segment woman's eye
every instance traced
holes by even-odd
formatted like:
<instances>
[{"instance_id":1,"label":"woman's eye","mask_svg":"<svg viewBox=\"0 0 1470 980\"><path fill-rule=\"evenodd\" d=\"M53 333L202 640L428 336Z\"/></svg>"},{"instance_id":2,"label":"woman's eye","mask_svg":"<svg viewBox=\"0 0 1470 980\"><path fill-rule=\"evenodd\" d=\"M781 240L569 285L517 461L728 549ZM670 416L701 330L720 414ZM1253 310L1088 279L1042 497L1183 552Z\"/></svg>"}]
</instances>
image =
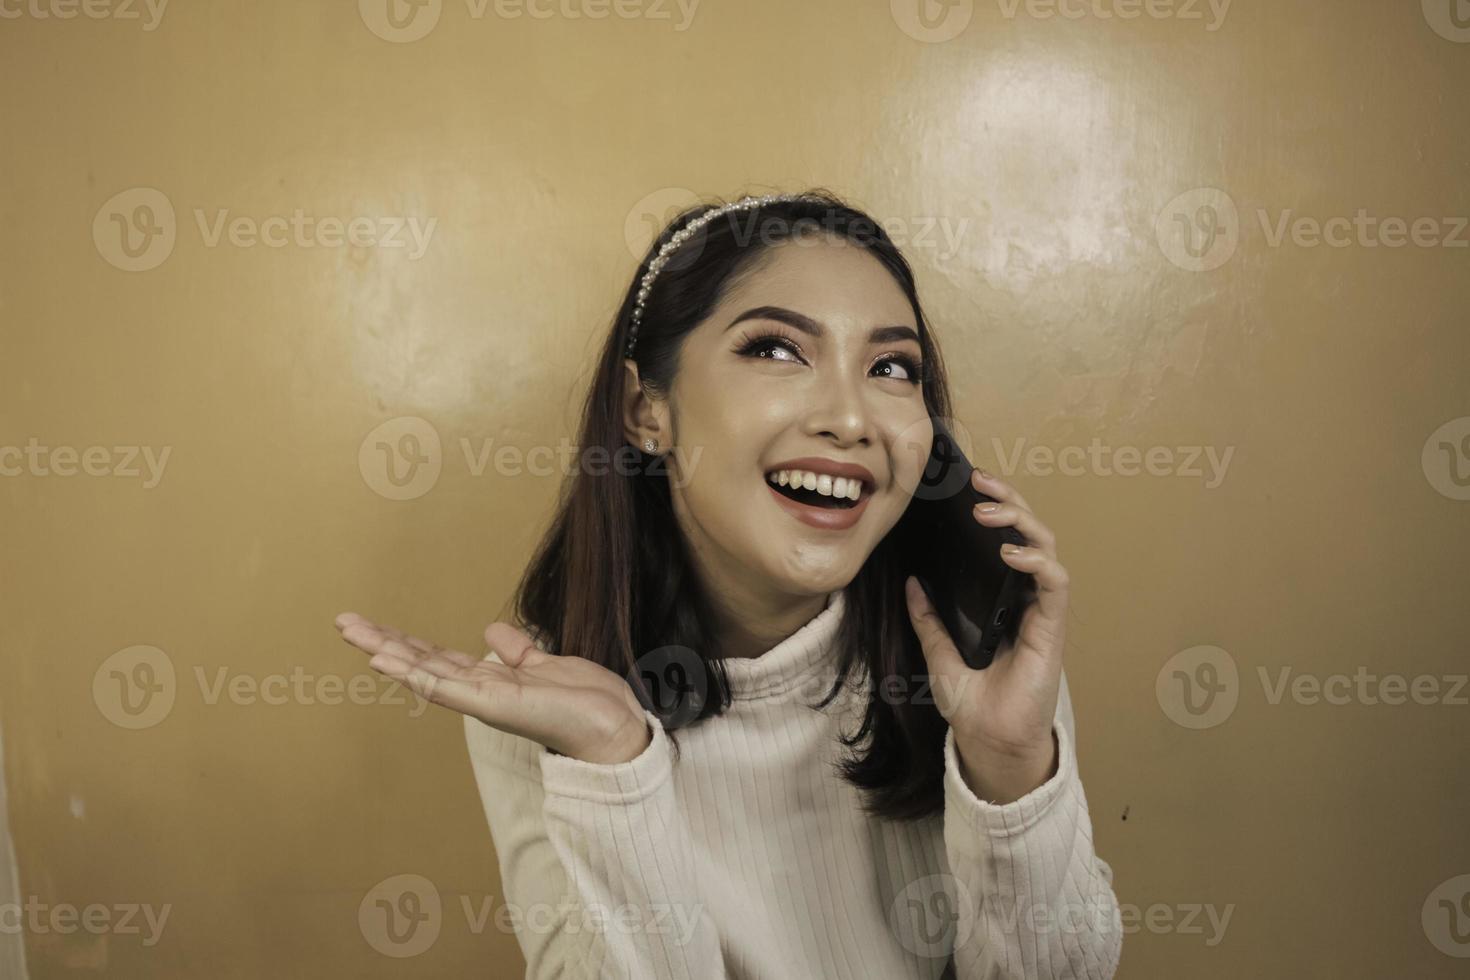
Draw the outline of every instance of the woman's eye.
<instances>
[{"instance_id":1,"label":"woman's eye","mask_svg":"<svg viewBox=\"0 0 1470 980\"><path fill-rule=\"evenodd\" d=\"M914 363L906 358L898 357L883 359L873 368L878 376L913 382L917 382L919 378L918 368Z\"/></svg>"},{"instance_id":2,"label":"woman's eye","mask_svg":"<svg viewBox=\"0 0 1470 980\"><path fill-rule=\"evenodd\" d=\"M768 338L755 339L741 350L742 355L799 363L801 358L794 344L783 338Z\"/></svg>"}]
</instances>

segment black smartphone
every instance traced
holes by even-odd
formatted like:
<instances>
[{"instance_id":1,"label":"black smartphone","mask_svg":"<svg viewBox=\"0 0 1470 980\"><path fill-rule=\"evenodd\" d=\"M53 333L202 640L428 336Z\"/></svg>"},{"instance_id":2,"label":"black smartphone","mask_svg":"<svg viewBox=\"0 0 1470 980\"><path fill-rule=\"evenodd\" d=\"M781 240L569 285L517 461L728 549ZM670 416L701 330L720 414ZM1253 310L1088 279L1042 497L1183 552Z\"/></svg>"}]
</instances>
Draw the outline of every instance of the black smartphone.
<instances>
[{"instance_id":1,"label":"black smartphone","mask_svg":"<svg viewBox=\"0 0 1470 980\"><path fill-rule=\"evenodd\" d=\"M970 479L974 468L941 420L933 419L933 441L924 473L903 516L894 529L896 549L906 573L914 575L925 590L966 664L976 670L988 666L1003 643L1014 643L1022 613L1035 596L1035 577L1009 567L998 552L1003 543L1028 544L1014 527L991 527L978 523L972 511L976 504L994 499L975 489Z\"/></svg>"}]
</instances>

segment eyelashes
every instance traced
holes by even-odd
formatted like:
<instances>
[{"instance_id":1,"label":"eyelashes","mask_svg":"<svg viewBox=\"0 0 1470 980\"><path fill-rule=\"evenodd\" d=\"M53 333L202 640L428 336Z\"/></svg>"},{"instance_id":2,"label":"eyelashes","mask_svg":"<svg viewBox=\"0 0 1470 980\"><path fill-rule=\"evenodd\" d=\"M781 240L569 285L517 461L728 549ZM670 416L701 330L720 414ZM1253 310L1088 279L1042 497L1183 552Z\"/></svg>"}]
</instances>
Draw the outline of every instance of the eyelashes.
<instances>
[{"instance_id":1,"label":"eyelashes","mask_svg":"<svg viewBox=\"0 0 1470 980\"><path fill-rule=\"evenodd\" d=\"M772 332L770 333L756 333L744 338L737 348L737 354L744 357L766 357L770 359L783 360L788 358L770 356L769 352L780 350L788 353L790 358L798 361L802 359L799 345L782 334Z\"/></svg>"},{"instance_id":2,"label":"eyelashes","mask_svg":"<svg viewBox=\"0 0 1470 980\"><path fill-rule=\"evenodd\" d=\"M922 378L921 367L914 359L902 354L884 355L874 366L875 369L889 371L881 376L904 380L916 386ZM894 366L901 368L907 377L898 378L891 373Z\"/></svg>"},{"instance_id":3,"label":"eyelashes","mask_svg":"<svg viewBox=\"0 0 1470 980\"><path fill-rule=\"evenodd\" d=\"M736 350L738 356L776 360L789 360L795 363L805 363L801 350L797 343L783 334L776 332L763 332L750 335L742 339ZM922 363L905 354L894 352L881 355L870 370L882 372L876 376L905 381L916 386L922 378ZM894 367L903 373L895 375Z\"/></svg>"}]
</instances>

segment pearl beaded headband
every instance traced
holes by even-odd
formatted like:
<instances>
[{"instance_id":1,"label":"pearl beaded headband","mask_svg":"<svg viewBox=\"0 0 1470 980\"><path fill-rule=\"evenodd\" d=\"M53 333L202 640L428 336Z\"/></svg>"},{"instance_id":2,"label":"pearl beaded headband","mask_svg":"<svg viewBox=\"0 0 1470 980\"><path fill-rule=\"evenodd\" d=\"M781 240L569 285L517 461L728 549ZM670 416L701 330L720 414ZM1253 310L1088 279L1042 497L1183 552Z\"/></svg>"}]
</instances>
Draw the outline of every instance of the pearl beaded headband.
<instances>
[{"instance_id":1,"label":"pearl beaded headband","mask_svg":"<svg viewBox=\"0 0 1470 980\"><path fill-rule=\"evenodd\" d=\"M729 213L762 207L773 203L806 200L820 200L808 194L787 194L756 197L746 196L735 202L717 207L698 216L674 234L660 249L641 280L636 302L631 318L628 341L625 350L625 357L631 357L637 340L638 330L652 284L673 253L700 230L716 218Z\"/></svg>"}]
</instances>

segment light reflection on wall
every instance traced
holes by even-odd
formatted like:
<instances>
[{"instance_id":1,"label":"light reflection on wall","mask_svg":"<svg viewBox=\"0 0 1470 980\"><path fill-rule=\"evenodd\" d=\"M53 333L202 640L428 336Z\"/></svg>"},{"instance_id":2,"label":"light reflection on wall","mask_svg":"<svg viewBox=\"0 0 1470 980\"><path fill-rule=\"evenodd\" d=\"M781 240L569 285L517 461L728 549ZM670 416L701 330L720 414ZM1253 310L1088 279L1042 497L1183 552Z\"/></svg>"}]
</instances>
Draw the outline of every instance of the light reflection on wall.
<instances>
[{"instance_id":1,"label":"light reflection on wall","mask_svg":"<svg viewBox=\"0 0 1470 980\"><path fill-rule=\"evenodd\" d=\"M997 289L1020 289L1083 264L1111 268L1125 265L1147 241L1133 239L1149 229L1129 227L1128 204L1136 169L1130 127L1106 82L1083 67L1049 59L1039 53L1001 56L988 62L957 93L950 114L929 115L934 170L944 182L987 189L974 206L975 228L965 241L968 261Z\"/></svg>"}]
</instances>

